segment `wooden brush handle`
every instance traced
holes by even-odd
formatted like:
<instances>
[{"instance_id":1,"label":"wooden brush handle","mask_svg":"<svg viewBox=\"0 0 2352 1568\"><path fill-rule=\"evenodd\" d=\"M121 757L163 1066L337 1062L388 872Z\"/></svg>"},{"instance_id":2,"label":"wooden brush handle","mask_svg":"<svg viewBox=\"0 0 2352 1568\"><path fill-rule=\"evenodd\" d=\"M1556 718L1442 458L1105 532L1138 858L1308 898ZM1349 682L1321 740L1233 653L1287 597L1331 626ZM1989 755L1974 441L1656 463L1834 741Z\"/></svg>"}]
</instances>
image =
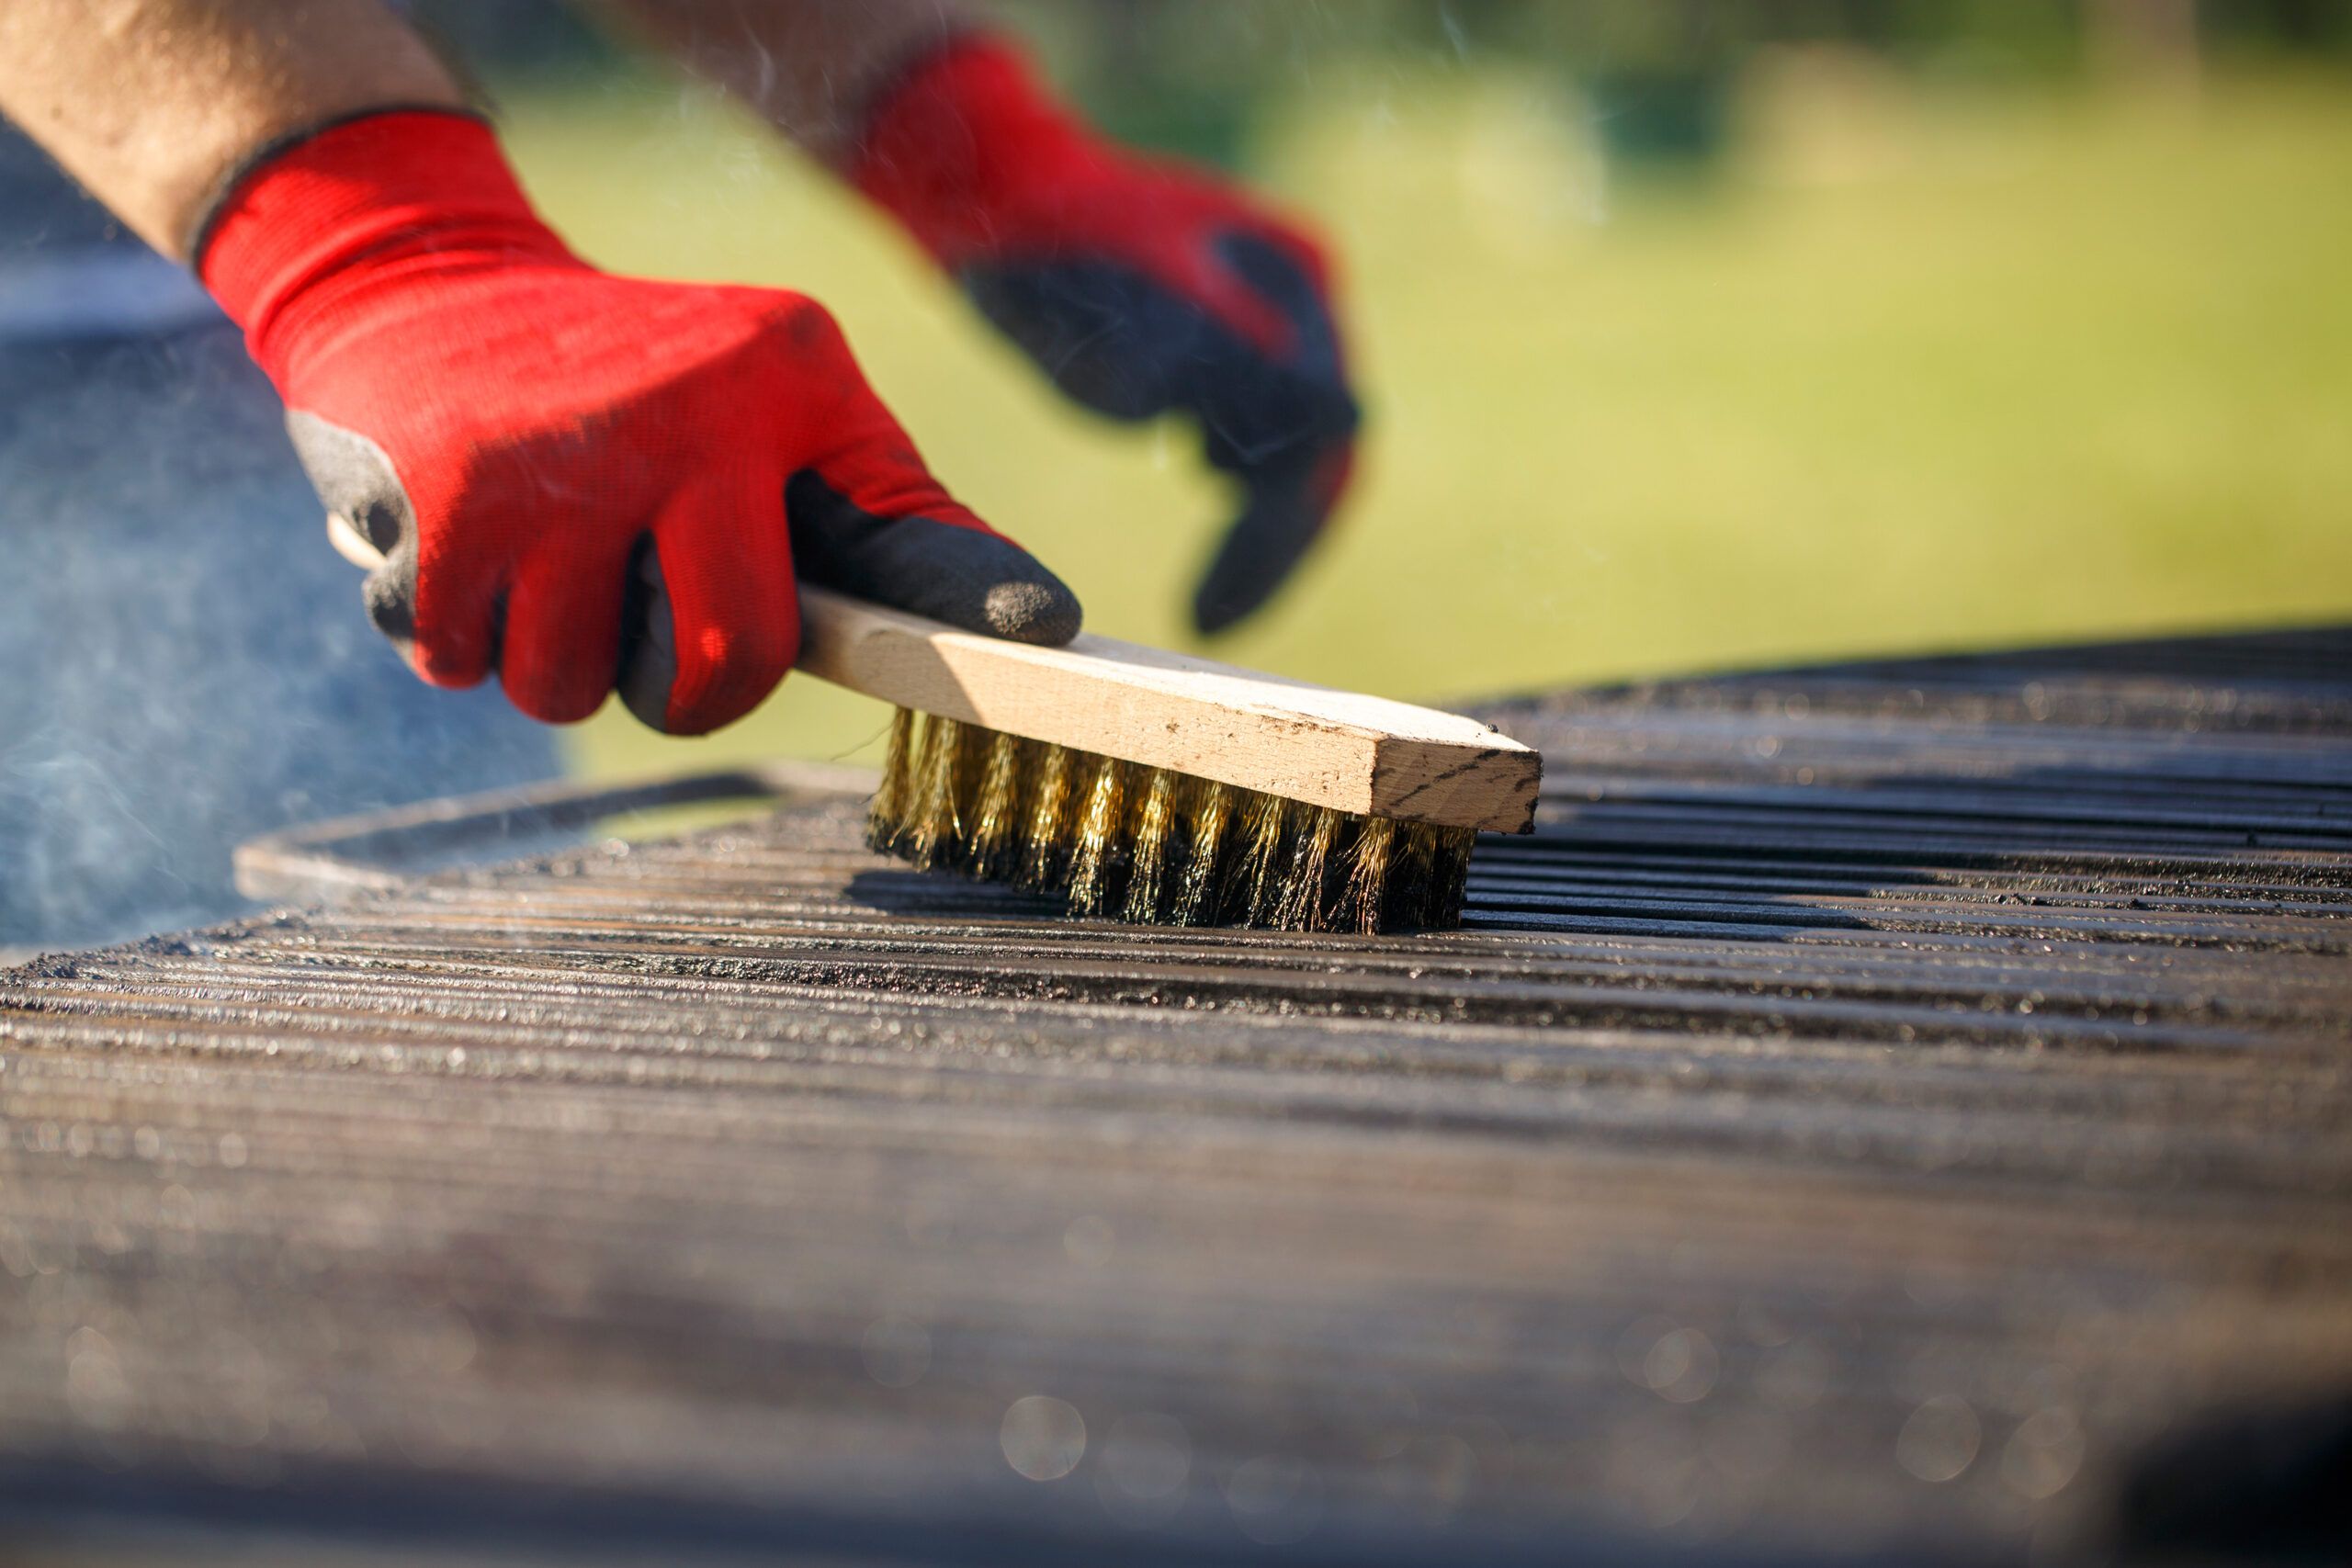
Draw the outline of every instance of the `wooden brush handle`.
<instances>
[{"instance_id":1,"label":"wooden brush handle","mask_svg":"<svg viewBox=\"0 0 2352 1568\"><path fill-rule=\"evenodd\" d=\"M803 583L801 671L867 695L927 713L1329 807L1383 817L1508 832L1530 830L1540 775L1539 753L1476 720L1443 712L1309 684L1085 633L1063 648L1042 648L974 634Z\"/></svg>"},{"instance_id":2,"label":"wooden brush handle","mask_svg":"<svg viewBox=\"0 0 2352 1568\"><path fill-rule=\"evenodd\" d=\"M804 583L799 587L803 640L797 669L860 694L925 713L1343 811L1510 833L1531 830L1540 776L1539 753L1482 723L1442 711L1313 685L1086 633L1063 648L1041 648L972 633ZM330 518L336 548L363 567L382 559L354 529Z\"/></svg>"}]
</instances>

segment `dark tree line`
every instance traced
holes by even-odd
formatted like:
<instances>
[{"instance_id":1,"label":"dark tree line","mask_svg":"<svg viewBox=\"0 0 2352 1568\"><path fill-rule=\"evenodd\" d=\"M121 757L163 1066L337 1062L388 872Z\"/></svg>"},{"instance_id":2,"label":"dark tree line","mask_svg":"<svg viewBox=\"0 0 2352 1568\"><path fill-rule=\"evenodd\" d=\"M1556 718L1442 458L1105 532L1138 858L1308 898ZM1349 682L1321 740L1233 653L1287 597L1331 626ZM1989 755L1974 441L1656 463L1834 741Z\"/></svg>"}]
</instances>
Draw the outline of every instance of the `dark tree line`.
<instances>
[{"instance_id":1,"label":"dark tree line","mask_svg":"<svg viewBox=\"0 0 2352 1568\"><path fill-rule=\"evenodd\" d=\"M1751 51L1772 43L1844 43L1876 51L1897 62L2029 78L2120 68L2174 70L2210 59L2288 55L2352 66L2352 0L994 0L989 6L1035 41L1060 79L1116 133L1219 162L1232 162L1263 104L1311 85L1336 62L1393 58L1422 64L1508 62L1557 73L1605 104L1613 152L1705 156L1723 142L1729 83ZM419 20L486 76L617 67L622 56L559 0L413 0Z\"/></svg>"},{"instance_id":2,"label":"dark tree line","mask_svg":"<svg viewBox=\"0 0 2352 1568\"><path fill-rule=\"evenodd\" d=\"M2091 35L2133 12L2181 11L2202 47L2307 51L2352 59L2352 0L1257 0L1203 5L1196 0L997 0L999 14L1049 32L1076 51L1132 65L1137 58L1213 58L1245 76L1296 60L1300 51L1338 48L1555 53L1569 65L1643 59L1657 63L1708 61L1724 50L1764 41L1848 40L1899 53L1962 41L2004 44L2052 62L2082 53ZM587 31L559 0L417 0L413 8L450 41L495 65L575 58L596 48Z\"/></svg>"}]
</instances>

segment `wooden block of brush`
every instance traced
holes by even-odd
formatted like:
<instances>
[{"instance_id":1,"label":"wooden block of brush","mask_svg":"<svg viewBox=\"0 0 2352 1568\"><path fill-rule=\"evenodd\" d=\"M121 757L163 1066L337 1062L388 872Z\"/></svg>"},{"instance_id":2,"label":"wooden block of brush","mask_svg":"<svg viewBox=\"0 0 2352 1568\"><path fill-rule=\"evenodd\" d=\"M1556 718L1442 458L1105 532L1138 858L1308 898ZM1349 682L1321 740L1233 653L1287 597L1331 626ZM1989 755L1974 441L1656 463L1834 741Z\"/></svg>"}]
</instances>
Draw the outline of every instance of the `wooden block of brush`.
<instances>
[{"instance_id":1,"label":"wooden block of brush","mask_svg":"<svg viewBox=\"0 0 2352 1568\"><path fill-rule=\"evenodd\" d=\"M1351 814L1500 832L1531 831L1540 776L1539 753L1474 719L1402 703L1324 688L1088 634L1063 648L1039 648L949 629L933 622L804 584L801 671L905 708Z\"/></svg>"}]
</instances>

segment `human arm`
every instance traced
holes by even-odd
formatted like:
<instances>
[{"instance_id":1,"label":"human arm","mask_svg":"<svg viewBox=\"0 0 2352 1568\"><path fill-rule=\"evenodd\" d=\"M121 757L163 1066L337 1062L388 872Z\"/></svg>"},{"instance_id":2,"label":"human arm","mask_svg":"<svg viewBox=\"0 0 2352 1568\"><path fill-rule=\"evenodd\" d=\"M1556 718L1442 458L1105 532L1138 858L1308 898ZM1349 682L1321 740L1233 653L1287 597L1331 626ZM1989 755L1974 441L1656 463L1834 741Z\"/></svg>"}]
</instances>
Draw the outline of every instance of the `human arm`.
<instances>
[{"instance_id":1,"label":"human arm","mask_svg":"<svg viewBox=\"0 0 2352 1568\"><path fill-rule=\"evenodd\" d=\"M377 0L8 0L0 6L0 112L45 147L64 169L157 251L187 262L198 217L254 151L349 115L387 106L462 107L459 87L417 35Z\"/></svg>"},{"instance_id":2,"label":"human arm","mask_svg":"<svg viewBox=\"0 0 2352 1568\"><path fill-rule=\"evenodd\" d=\"M584 8L667 53L691 72L717 85L824 164L842 170L855 155L857 141L876 101L914 64L954 38L980 28L985 19L960 0L582 0Z\"/></svg>"}]
</instances>

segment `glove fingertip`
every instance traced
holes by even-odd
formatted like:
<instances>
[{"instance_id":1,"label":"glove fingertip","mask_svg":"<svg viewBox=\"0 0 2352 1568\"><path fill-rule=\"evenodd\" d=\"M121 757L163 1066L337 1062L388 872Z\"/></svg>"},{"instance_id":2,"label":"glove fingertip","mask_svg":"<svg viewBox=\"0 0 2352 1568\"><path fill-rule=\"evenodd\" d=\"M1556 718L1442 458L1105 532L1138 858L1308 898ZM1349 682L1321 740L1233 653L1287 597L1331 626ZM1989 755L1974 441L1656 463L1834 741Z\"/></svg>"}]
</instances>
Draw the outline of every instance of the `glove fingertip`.
<instances>
[{"instance_id":1,"label":"glove fingertip","mask_svg":"<svg viewBox=\"0 0 2352 1568\"><path fill-rule=\"evenodd\" d=\"M1193 615L1195 630L1204 637L1214 637L1226 631L1261 608L1279 584L1214 569L1200 582L1193 599ZM1220 557L1219 567L1228 558Z\"/></svg>"},{"instance_id":2,"label":"glove fingertip","mask_svg":"<svg viewBox=\"0 0 2352 1568\"><path fill-rule=\"evenodd\" d=\"M1205 637L1223 632L1261 609L1277 592L1316 545L1352 476L1353 443L1346 443L1325 449L1306 461L1250 476L1247 505L1224 536L1195 592L1193 606L1194 626Z\"/></svg>"},{"instance_id":3,"label":"glove fingertip","mask_svg":"<svg viewBox=\"0 0 2352 1568\"><path fill-rule=\"evenodd\" d=\"M1035 645L1058 647L1075 639L1082 626L1082 608L1074 593L1055 576L1040 568L1038 579L1001 581L987 588L978 611L990 635Z\"/></svg>"},{"instance_id":4,"label":"glove fingertip","mask_svg":"<svg viewBox=\"0 0 2352 1568\"><path fill-rule=\"evenodd\" d=\"M980 634L1041 646L1065 645L1078 635L1084 616L1078 597L1057 576L1013 541L988 528L959 507L951 511L965 521L949 522L917 514L890 516L866 512L812 470L803 470L787 485L786 501L796 566L802 580Z\"/></svg>"}]
</instances>

